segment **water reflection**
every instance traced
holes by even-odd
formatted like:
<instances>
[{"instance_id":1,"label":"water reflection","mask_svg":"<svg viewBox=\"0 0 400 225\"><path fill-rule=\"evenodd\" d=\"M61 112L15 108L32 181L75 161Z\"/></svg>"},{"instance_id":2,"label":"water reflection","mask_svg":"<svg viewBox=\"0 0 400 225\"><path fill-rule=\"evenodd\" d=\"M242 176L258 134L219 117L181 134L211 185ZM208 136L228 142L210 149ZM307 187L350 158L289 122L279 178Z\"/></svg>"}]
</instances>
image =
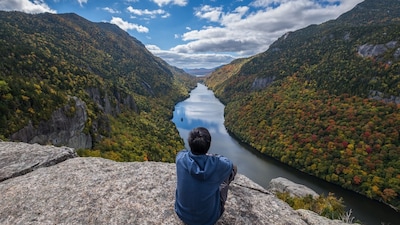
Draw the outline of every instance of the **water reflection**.
<instances>
[{"instance_id":1,"label":"water reflection","mask_svg":"<svg viewBox=\"0 0 400 225\"><path fill-rule=\"evenodd\" d=\"M302 183L311 187L316 188L316 191L324 191L309 183L302 176L297 176L294 169L283 165L273 160L269 160L253 151L249 151L236 140L229 135L224 125L224 105L214 96L213 92L200 83L197 88L192 91L189 98L184 101L177 104L174 112L173 121L176 125L181 137L185 140L185 148L189 149L187 138L190 131L194 128L200 126L205 127L209 130L212 137L211 146L209 152L223 155L231 159L238 167L239 172L245 175L255 182L266 188L270 180L277 177L285 177L295 182Z\"/></svg>"},{"instance_id":2,"label":"water reflection","mask_svg":"<svg viewBox=\"0 0 400 225\"><path fill-rule=\"evenodd\" d=\"M187 137L190 130L196 127L201 126L205 127L209 130L212 135L213 139L224 137L221 135L228 135L224 125L224 105L218 101L215 97L212 91L208 90L206 86L199 84L197 88L192 91L189 98L184 101L177 104L174 112L173 121L176 125L180 133L181 137ZM210 150L211 151L215 150L217 146L212 145L218 142L213 141ZM186 147L188 147L186 142L186 138L184 138Z\"/></svg>"},{"instance_id":3,"label":"water reflection","mask_svg":"<svg viewBox=\"0 0 400 225\"><path fill-rule=\"evenodd\" d=\"M229 157L238 167L238 171L263 187L267 187L270 180L277 177L285 177L297 183L303 184L313 189L318 193L327 195L330 191L338 197L342 197L347 205L349 209L353 209L353 215L365 224L380 224L384 222L391 225L398 224L398 218L400 218L400 214L386 206L344 189L340 187L300 172L283 164L256 153L246 148L229 135L224 125L224 106L214 95L212 91L202 84L198 84L197 88L192 91L189 98L181 102L176 105L172 121L174 122L182 138L184 139L186 148L189 149L187 142L187 138L190 131L194 128L200 126L206 127L210 131L212 138L210 153L216 153Z\"/></svg>"}]
</instances>

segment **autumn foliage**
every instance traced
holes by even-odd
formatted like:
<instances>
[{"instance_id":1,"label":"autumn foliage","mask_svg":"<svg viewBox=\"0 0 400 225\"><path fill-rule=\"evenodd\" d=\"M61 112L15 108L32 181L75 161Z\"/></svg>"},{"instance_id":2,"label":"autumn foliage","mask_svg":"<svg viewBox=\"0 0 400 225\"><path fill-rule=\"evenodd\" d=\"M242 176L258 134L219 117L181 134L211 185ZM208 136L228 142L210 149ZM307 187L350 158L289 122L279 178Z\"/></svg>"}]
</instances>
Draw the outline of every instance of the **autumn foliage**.
<instances>
[{"instance_id":1,"label":"autumn foliage","mask_svg":"<svg viewBox=\"0 0 400 225\"><path fill-rule=\"evenodd\" d=\"M253 92L245 98L229 103L226 109L225 123L229 130L234 133L244 142L248 143L258 150L300 170L355 191L374 199L378 199L395 206L399 208L400 181L400 106L393 103L385 103L344 94L336 96L329 95L326 91L317 91L313 82L307 81L291 76L278 84L259 92Z\"/></svg>"},{"instance_id":2,"label":"autumn foliage","mask_svg":"<svg viewBox=\"0 0 400 225\"><path fill-rule=\"evenodd\" d=\"M92 136L94 149L79 149L81 156L99 156L118 161L174 161L176 152L183 148L183 143L171 119L174 105L186 97L190 88L195 85L194 79L182 70L171 66L159 58L154 56L136 39L114 25L106 23L93 23L75 14L28 14L20 12L8 12L0 11L0 140L8 140L16 132L31 123L34 127L44 121L48 121L54 111L65 106L69 109L66 115L74 115L74 103L69 100L72 95L85 102L88 117L83 132Z\"/></svg>"}]
</instances>

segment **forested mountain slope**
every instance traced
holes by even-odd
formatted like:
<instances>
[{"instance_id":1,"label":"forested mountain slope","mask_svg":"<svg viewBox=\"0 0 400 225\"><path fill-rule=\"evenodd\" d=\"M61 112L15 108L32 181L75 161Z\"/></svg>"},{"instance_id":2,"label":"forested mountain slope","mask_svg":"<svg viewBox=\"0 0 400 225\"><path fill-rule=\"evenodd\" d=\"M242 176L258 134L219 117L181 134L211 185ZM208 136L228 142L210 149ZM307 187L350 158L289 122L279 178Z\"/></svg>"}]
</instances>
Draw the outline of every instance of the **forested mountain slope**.
<instances>
[{"instance_id":1,"label":"forested mountain slope","mask_svg":"<svg viewBox=\"0 0 400 225\"><path fill-rule=\"evenodd\" d=\"M144 160L173 161L176 150L181 148L182 144L178 133L170 120L174 104L188 94L189 87L194 86L194 81L182 70L172 67L162 60L154 56L137 40L116 26L108 23L93 23L75 14L38 14L34 15L17 12L0 12L0 138L61 145L69 144L89 149L81 150L82 154L101 156L121 161ZM65 137L72 133L77 133L69 137Z\"/></svg>"},{"instance_id":2,"label":"forested mountain slope","mask_svg":"<svg viewBox=\"0 0 400 225\"><path fill-rule=\"evenodd\" d=\"M400 38L400 0L366 0L337 19L318 25L312 25L303 29L285 34L270 46L267 51L247 59L243 59L243 63L232 63L215 71L206 82L226 105L225 112L225 126L240 139L262 152L294 167L313 175L400 208Z\"/></svg>"}]
</instances>

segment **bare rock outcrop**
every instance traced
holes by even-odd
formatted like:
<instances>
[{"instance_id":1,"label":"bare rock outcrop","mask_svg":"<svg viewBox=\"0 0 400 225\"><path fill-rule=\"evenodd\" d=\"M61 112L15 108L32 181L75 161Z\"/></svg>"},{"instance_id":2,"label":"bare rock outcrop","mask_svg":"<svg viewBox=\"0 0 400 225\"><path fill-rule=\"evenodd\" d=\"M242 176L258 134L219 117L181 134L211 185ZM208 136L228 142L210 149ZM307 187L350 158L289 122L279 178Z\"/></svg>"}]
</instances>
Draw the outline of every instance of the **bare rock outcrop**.
<instances>
[{"instance_id":1,"label":"bare rock outcrop","mask_svg":"<svg viewBox=\"0 0 400 225\"><path fill-rule=\"evenodd\" d=\"M348 225L348 223L343 222L339 220L331 220L327 218L319 216L317 213L307 210L301 209L296 210L296 211L307 224L312 225L322 225L320 224L329 225ZM358 223L354 223L355 225Z\"/></svg>"},{"instance_id":2,"label":"bare rock outcrop","mask_svg":"<svg viewBox=\"0 0 400 225\"><path fill-rule=\"evenodd\" d=\"M76 97L71 97L75 102L74 111L73 115L69 115L70 106L68 105L59 109L52 113L51 118L47 121L40 122L38 126L33 126L32 123L27 124L24 128L11 135L10 139L14 141L20 141L28 143L50 144L58 146L67 146L78 149L81 148L92 148L92 136L83 132L88 119L86 103Z\"/></svg>"},{"instance_id":3,"label":"bare rock outcrop","mask_svg":"<svg viewBox=\"0 0 400 225\"><path fill-rule=\"evenodd\" d=\"M33 144L10 142L0 142L0 182L14 177L20 176L42 167L45 167L57 164L70 158L76 157L77 155L74 149L65 147L44 146L37 144Z\"/></svg>"},{"instance_id":4,"label":"bare rock outcrop","mask_svg":"<svg viewBox=\"0 0 400 225\"><path fill-rule=\"evenodd\" d=\"M274 193L279 192L283 193L284 192L288 192L291 196L298 197L305 197L309 195L313 196L311 197L317 198L319 195L313 190L304 185L298 184L291 181L285 178L279 177L278 178L272 179L269 184L268 190Z\"/></svg>"},{"instance_id":5,"label":"bare rock outcrop","mask_svg":"<svg viewBox=\"0 0 400 225\"><path fill-rule=\"evenodd\" d=\"M376 57L381 55L388 51L388 49L392 49L396 47L397 45L397 41L391 41L385 44L380 44L374 45L370 44L366 44L359 46L358 50L358 54L362 56L363 57Z\"/></svg>"},{"instance_id":6,"label":"bare rock outcrop","mask_svg":"<svg viewBox=\"0 0 400 225\"><path fill-rule=\"evenodd\" d=\"M262 89L270 85L276 78L275 76L269 76L271 77L261 78L257 78L253 81L252 85L252 89Z\"/></svg>"},{"instance_id":7,"label":"bare rock outcrop","mask_svg":"<svg viewBox=\"0 0 400 225\"><path fill-rule=\"evenodd\" d=\"M137 162L121 163L99 158L85 158L78 157L69 159L48 167L42 167L20 176L5 180L0 183L0 224L183 224L176 215L174 211L174 202L176 182L175 169L175 164L171 163L149 162ZM217 224L223 225L243 224L306 225L310 221L325 221L317 215L304 216L291 208L272 194L239 173L231 186L225 212ZM7 148L9 153L18 159L18 151L11 151L13 147L21 150L24 156L19 159L19 168L24 169L22 165L28 158L28 150L24 151L20 149L30 149L25 144L0 142L3 147L1 161L6 157L11 157L3 152ZM33 162L38 158L43 158L43 154L53 154L64 150L58 148L43 146L42 150L35 144L35 150L41 152L40 154L32 154L30 158ZM0 167L0 175L11 168L3 162ZM327 220L321 224L342 224ZM8 160L13 164L17 160ZM54 152L47 152L50 148Z\"/></svg>"},{"instance_id":8,"label":"bare rock outcrop","mask_svg":"<svg viewBox=\"0 0 400 225\"><path fill-rule=\"evenodd\" d=\"M375 100L379 101L383 101L387 103L391 103L400 104L400 96L385 96L385 94L381 92L375 90L371 90L368 97Z\"/></svg>"}]
</instances>

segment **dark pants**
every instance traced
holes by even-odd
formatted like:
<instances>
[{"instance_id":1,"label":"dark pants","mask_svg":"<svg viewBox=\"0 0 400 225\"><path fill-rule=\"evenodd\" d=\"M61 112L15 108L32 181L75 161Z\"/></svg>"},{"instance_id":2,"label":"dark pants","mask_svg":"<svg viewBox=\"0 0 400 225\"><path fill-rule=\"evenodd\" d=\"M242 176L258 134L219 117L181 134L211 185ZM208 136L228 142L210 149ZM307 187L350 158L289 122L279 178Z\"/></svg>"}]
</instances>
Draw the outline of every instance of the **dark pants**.
<instances>
[{"instance_id":1,"label":"dark pants","mask_svg":"<svg viewBox=\"0 0 400 225\"><path fill-rule=\"evenodd\" d=\"M229 177L221 184L219 188L220 189L220 193L221 211L221 215L222 215L225 209L225 201L226 203L228 193L229 185L234 179L236 175L237 171L237 166L235 165L233 165L233 168L231 173Z\"/></svg>"}]
</instances>

